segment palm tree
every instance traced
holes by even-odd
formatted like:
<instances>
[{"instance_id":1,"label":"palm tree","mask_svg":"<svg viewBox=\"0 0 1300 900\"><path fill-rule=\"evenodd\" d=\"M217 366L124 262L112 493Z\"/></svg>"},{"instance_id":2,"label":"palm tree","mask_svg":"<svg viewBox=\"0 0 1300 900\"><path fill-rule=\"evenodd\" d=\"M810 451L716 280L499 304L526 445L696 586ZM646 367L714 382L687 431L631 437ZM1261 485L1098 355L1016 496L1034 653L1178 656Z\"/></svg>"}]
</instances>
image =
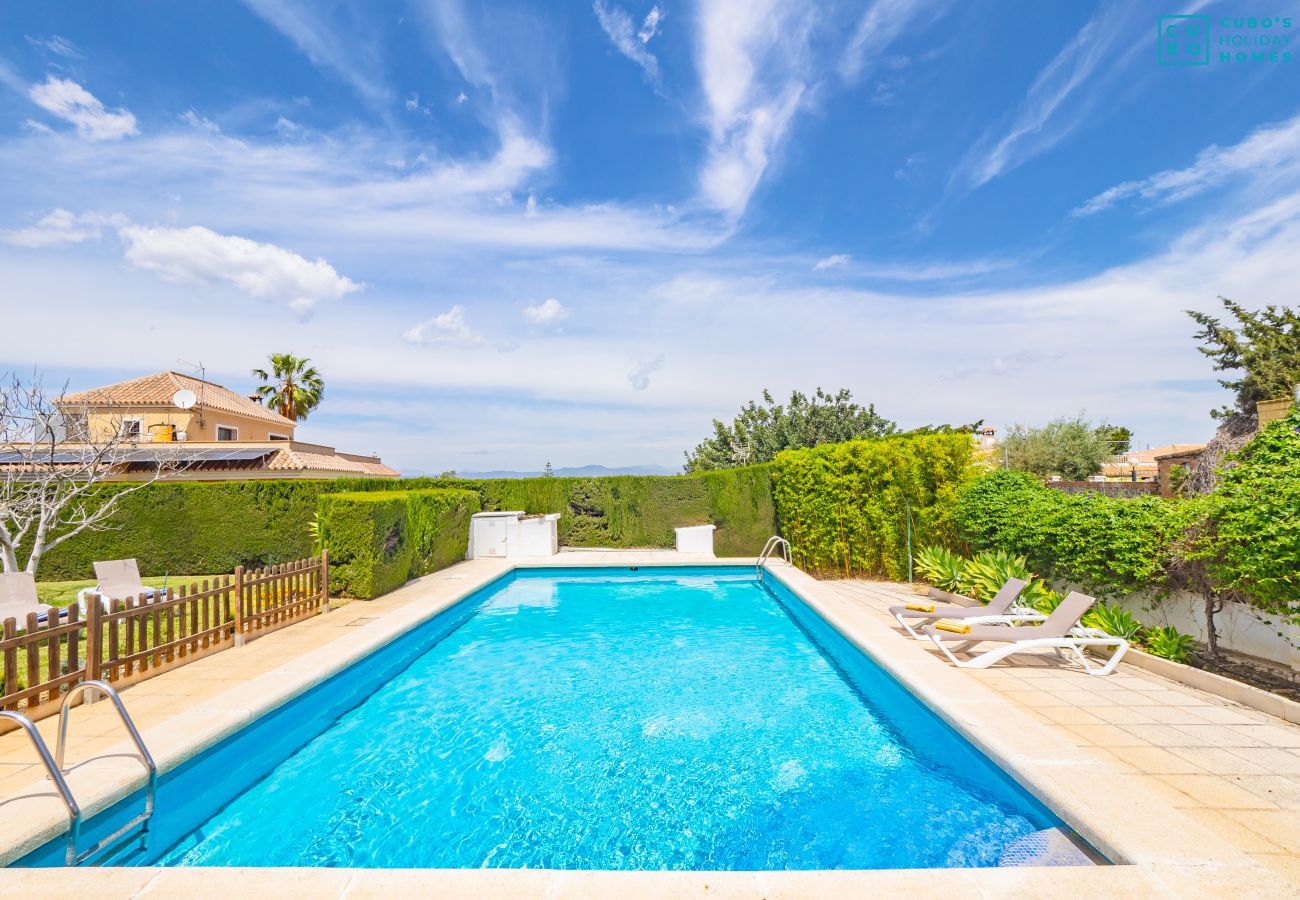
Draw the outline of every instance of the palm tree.
<instances>
[{"instance_id":1,"label":"palm tree","mask_svg":"<svg viewBox=\"0 0 1300 900\"><path fill-rule=\"evenodd\" d=\"M256 387L256 393L267 406L292 421L303 419L319 405L323 396L324 386L322 378L307 358L298 358L290 354L272 354L268 357L271 364L271 372L259 368L252 370L252 374L266 383Z\"/></svg>"}]
</instances>

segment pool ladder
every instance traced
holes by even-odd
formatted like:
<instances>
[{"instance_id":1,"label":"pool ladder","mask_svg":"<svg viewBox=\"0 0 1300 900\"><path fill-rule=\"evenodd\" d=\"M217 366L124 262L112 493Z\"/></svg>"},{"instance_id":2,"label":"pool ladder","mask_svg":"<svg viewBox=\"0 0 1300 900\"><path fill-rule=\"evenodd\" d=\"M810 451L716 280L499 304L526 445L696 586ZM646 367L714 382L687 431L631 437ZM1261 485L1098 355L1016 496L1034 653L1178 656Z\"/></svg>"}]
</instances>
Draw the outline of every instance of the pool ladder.
<instances>
[{"instance_id":1,"label":"pool ladder","mask_svg":"<svg viewBox=\"0 0 1300 900\"><path fill-rule=\"evenodd\" d=\"M792 565L791 546L787 540L774 534L767 541L756 562L756 576L759 581L763 581L764 563L779 549L786 563Z\"/></svg>"},{"instance_id":2,"label":"pool ladder","mask_svg":"<svg viewBox=\"0 0 1300 900\"><path fill-rule=\"evenodd\" d=\"M150 822L154 811L157 780L157 767L142 738L116 690L104 681L88 680L72 687L62 701L56 751L52 758L44 740L28 717L20 713L0 710L0 717L16 722L28 735L66 808L70 819L66 857L67 866L78 866L122 844L129 838L139 837L144 848L148 847ZM102 691L110 699L137 750L138 758L149 773L145 810L87 850L78 851L82 819L82 812L65 779L67 769L64 765L69 714L73 700L86 690Z\"/></svg>"}]
</instances>

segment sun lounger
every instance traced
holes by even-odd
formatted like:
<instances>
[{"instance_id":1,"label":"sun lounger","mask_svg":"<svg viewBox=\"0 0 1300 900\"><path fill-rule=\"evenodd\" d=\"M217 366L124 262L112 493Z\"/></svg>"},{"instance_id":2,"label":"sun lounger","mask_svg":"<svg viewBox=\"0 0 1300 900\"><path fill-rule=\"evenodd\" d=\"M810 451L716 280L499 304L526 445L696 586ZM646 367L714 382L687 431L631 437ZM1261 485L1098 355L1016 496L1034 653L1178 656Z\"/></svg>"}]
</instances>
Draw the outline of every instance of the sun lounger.
<instances>
[{"instance_id":1,"label":"sun lounger","mask_svg":"<svg viewBox=\"0 0 1300 900\"><path fill-rule=\"evenodd\" d=\"M116 599L125 600L142 596L153 597L159 590L143 585L136 560L131 559L97 562L93 564L98 583L96 587L84 589L78 593L78 602L84 615L86 611L87 596L98 593L105 613L109 610L109 601Z\"/></svg>"},{"instance_id":2,"label":"sun lounger","mask_svg":"<svg viewBox=\"0 0 1300 900\"><path fill-rule=\"evenodd\" d=\"M890 607L889 612L911 636L923 641L927 637L914 629L941 619L959 619L1014 614L1022 617L1027 621L1046 618L1031 609L1014 606L1015 600L1027 585L1025 580L1010 577L995 596L985 605L976 605L968 607L936 604L927 600L918 600L907 604Z\"/></svg>"},{"instance_id":3,"label":"sun lounger","mask_svg":"<svg viewBox=\"0 0 1300 900\"><path fill-rule=\"evenodd\" d=\"M39 603L34 577L26 572L0 573L0 623L9 618L17 619L17 628L25 629L27 616L34 611L38 616L38 620L46 620L55 607Z\"/></svg>"},{"instance_id":4,"label":"sun lounger","mask_svg":"<svg viewBox=\"0 0 1300 900\"><path fill-rule=\"evenodd\" d=\"M1113 671L1128 649L1128 641L1096 629L1080 626L1079 620L1095 602L1095 598L1072 591L1041 624L1025 624L1026 618L1016 615L973 617L963 619L943 619L922 628L924 634L956 665L963 668L986 668L1011 655L1035 649L1053 649L1058 655L1066 650L1092 675L1107 675ZM1098 666L1088 660L1085 650L1105 647L1114 648L1114 652L1103 665ZM962 661L954 655L953 650L964 653L980 643L996 643L1002 646L980 652Z\"/></svg>"}]
</instances>

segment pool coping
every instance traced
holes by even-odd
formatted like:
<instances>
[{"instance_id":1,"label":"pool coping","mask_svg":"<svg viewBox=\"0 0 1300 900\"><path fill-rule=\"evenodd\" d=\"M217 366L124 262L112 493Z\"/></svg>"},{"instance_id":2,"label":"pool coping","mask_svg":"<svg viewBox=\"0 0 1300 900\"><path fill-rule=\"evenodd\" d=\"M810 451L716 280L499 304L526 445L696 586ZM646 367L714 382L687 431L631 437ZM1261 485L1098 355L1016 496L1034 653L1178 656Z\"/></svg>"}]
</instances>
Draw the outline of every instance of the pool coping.
<instances>
[{"instance_id":1,"label":"pool coping","mask_svg":"<svg viewBox=\"0 0 1300 900\"><path fill-rule=\"evenodd\" d=\"M873 870L872 878L912 876L911 884L929 891L940 883L992 891L999 884L1038 885L1055 890L1079 877L1078 872L1127 872L1144 885L1149 875L1170 891L1173 884L1222 887L1267 896L1286 887L1278 876L1237 850L1226 846L1207 828L1177 810L1135 778L1091 756L1009 704L987 686L935 658L803 571L776 563L767 571L1118 866L1080 869L949 870ZM407 584L398 591L411 594L411 602L386 612L350 634L315 648L144 732L161 772L167 772L435 616L472 593L517 569L584 568L635 565L645 568L702 565L752 567L753 559L613 552L503 561L474 575L457 574L458 565ZM605 881L625 893L639 884L649 894L673 884L695 893L691 885L752 891L770 883L781 892L853 889L844 872L738 873L548 872L544 881L501 873L514 870L425 870L423 876L479 894L493 885L517 884L526 896L544 884L548 895ZM144 785L138 762L113 755L125 742L70 772L68 779L88 819ZM212 869L159 870L5 870L0 890L24 882L34 887L68 889L89 872L144 872L148 877L113 876L139 885L210 885ZM34 816L0 816L0 866L10 863L66 831L66 814L51 794ZM357 889L385 883L397 870L351 870ZM297 882L307 870L228 870L223 872L289 872ZM1114 885L1113 873L1081 884ZM971 874L1009 871L1021 872L1019 876Z\"/></svg>"}]
</instances>

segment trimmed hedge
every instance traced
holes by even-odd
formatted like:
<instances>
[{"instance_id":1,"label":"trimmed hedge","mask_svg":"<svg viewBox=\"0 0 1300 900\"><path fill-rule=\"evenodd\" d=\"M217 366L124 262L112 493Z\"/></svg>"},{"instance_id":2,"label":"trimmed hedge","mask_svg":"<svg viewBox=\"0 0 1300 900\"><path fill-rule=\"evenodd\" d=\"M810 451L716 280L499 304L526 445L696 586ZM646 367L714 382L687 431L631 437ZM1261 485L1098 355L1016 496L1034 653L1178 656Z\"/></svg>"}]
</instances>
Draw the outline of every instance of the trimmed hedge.
<instances>
[{"instance_id":1,"label":"trimmed hedge","mask_svg":"<svg viewBox=\"0 0 1300 900\"><path fill-rule=\"evenodd\" d=\"M1140 589L1162 586L1165 568L1175 548L1202 509L1201 503L1150 496L1119 498L1095 494L1069 494L1047 487L1027 473L999 471L970 482L960 493L956 513L961 537L975 550L999 549L1025 557L1031 569L1044 578L1078 584L1102 596L1127 594Z\"/></svg>"},{"instance_id":2,"label":"trimmed hedge","mask_svg":"<svg viewBox=\"0 0 1300 900\"><path fill-rule=\"evenodd\" d=\"M546 478L474 480L421 478L402 481L403 488L466 489L477 491L483 509L495 511L516 509L531 513L561 513L557 536L562 546L597 547L673 547L676 527L711 523L717 526L714 550L720 555L757 555L765 540L777 530L770 464L685 476L614 476L602 478ZM343 489L355 491L392 490L393 482L359 479L338 482Z\"/></svg>"},{"instance_id":3,"label":"trimmed hedge","mask_svg":"<svg viewBox=\"0 0 1300 900\"><path fill-rule=\"evenodd\" d=\"M714 543L719 555L754 555L777 529L770 466L759 466L687 476L622 476L592 479L558 478L472 480L404 479L272 480L154 484L126 497L107 530L81 534L44 555L40 573L41 580L90 579L94 560L136 557L144 574L230 572L236 565L262 566L304 557L313 553L309 524L316 514L318 499L342 493L437 489L474 491L483 510L520 509L530 513L560 512L559 537L562 545L596 547L672 547L675 527L713 522L718 527ZM122 490L123 485L105 485L102 492Z\"/></svg>"},{"instance_id":4,"label":"trimmed hedge","mask_svg":"<svg viewBox=\"0 0 1300 900\"><path fill-rule=\"evenodd\" d=\"M106 530L82 533L45 554L40 562L40 580L76 580L93 578L93 561L135 557L144 575L226 573L238 566L259 567L311 556L312 544L307 525L315 515L318 496L332 488L332 482L320 480L264 480L252 481L187 483L171 482L153 484L125 498ZM126 485L110 484L98 489L102 493L121 491Z\"/></svg>"},{"instance_id":5,"label":"trimmed hedge","mask_svg":"<svg viewBox=\"0 0 1300 900\"><path fill-rule=\"evenodd\" d=\"M791 542L795 563L814 573L840 576L863 575L907 580L909 507L912 551L934 543L950 546L957 542L955 507L958 488L972 474L973 446L970 434L899 435L781 452L773 463L774 496L783 535Z\"/></svg>"},{"instance_id":6,"label":"trimmed hedge","mask_svg":"<svg viewBox=\"0 0 1300 900\"><path fill-rule=\"evenodd\" d=\"M464 558L467 548L470 515L480 510L479 496L472 490L415 490L333 493L320 496L318 522L321 545L329 551L331 586L336 592L362 599L372 599L405 584L409 579L438 570Z\"/></svg>"}]
</instances>

